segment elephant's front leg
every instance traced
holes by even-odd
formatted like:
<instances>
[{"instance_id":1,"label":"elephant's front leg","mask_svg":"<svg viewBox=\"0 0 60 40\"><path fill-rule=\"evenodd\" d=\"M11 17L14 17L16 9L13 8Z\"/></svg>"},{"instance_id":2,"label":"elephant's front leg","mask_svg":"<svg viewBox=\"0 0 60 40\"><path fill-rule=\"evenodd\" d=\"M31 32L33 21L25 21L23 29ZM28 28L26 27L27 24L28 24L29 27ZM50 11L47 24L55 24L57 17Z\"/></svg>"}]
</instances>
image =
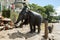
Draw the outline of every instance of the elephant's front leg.
<instances>
[{"instance_id":1,"label":"elephant's front leg","mask_svg":"<svg viewBox=\"0 0 60 40\"><path fill-rule=\"evenodd\" d=\"M33 33L33 27L31 23L30 25L30 32L28 33Z\"/></svg>"},{"instance_id":2,"label":"elephant's front leg","mask_svg":"<svg viewBox=\"0 0 60 40\"><path fill-rule=\"evenodd\" d=\"M39 34L41 29L39 24L38 27L38 32L37 33Z\"/></svg>"},{"instance_id":3,"label":"elephant's front leg","mask_svg":"<svg viewBox=\"0 0 60 40\"><path fill-rule=\"evenodd\" d=\"M36 30L35 24L33 27L33 32L37 31Z\"/></svg>"}]
</instances>

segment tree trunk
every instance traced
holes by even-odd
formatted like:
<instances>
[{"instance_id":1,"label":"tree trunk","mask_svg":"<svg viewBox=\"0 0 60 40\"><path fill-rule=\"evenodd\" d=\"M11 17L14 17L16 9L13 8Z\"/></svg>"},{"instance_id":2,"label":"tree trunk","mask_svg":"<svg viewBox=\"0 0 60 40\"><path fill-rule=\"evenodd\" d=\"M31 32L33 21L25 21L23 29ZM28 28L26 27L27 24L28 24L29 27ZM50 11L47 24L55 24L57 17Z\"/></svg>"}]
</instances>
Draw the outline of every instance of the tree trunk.
<instances>
[{"instance_id":1,"label":"tree trunk","mask_svg":"<svg viewBox=\"0 0 60 40\"><path fill-rule=\"evenodd\" d=\"M45 20L45 39L47 40L48 36L48 22L49 21Z\"/></svg>"}]
</instances>

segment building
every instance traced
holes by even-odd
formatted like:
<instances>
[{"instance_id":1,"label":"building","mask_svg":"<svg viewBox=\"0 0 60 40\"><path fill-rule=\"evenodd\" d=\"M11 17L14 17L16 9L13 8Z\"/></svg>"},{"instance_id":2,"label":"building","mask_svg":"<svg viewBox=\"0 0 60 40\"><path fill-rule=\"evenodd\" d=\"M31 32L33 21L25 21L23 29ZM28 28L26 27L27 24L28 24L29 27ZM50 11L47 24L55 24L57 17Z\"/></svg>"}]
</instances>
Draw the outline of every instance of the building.
<instances>
[{"instance_id":1,"label":"building","mask_svg":"<svg viewBox=\"0 0 60 40\"><path fill-rule=\"evenodd\" d=\"M23 7L23 4L21 3L25 3L28 4L29 0L15 0L14 5L15 3L15 11L20 12Z\"/></svg>"},{"instance_id":2,"label":"building","mask_svg":"<svg viewBox=\"0 0 60 40\"><path fill-rule=\"evenodd\" d=\"M30 0L0 0L0 1L2 4L2 6L5 6L7 8L12 4L16 5L15 6L15 10L17 8L22 9L23 7L22 3L24 3L28 4L28 1Z\"/></svg>"},{"instance_id":3,"label":"building","mask_svg":"<svg viewBox=\"0 0 60 40\"><path fill-rule=\"evenodd\" d=\"M22 9L23 8L23 4L21 3L25 3L28 4L28 0L15 0L15 4L14 2L16 8L18 8Z\"/></svg>"}]
</instances>

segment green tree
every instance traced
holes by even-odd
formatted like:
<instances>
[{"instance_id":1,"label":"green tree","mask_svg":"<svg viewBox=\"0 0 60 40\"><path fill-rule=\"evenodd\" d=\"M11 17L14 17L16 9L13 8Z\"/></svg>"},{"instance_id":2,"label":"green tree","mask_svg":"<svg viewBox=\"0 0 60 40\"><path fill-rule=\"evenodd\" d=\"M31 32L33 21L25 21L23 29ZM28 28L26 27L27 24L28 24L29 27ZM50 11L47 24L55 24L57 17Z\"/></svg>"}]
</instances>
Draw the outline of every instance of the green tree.
<instances>
[{"instance_id":1,"label":"green tree","mask_svg":"<svg viewBox=\"0 0 60 40\"><path fill-rule=\"evenodd\" d=\"M51 22L53 18L53 15L52 15L55 11L53 6L52 5L48 5L43 7L46 9L45 14L47 14L47 18L49 22Z\"/></svg>"},{"instance_id":2,"label":"green tree","mask_svg":"<svg viewBox=\"0 0 60 40\"><path fill-rule=\"evenodd\" d=\"M45 14L46 9L45 11L45 8L36 4L29 4L30 8L30 10L34 11L41 14L43 17L44 18L48 16Z\"/></svg>"}]
</instances>

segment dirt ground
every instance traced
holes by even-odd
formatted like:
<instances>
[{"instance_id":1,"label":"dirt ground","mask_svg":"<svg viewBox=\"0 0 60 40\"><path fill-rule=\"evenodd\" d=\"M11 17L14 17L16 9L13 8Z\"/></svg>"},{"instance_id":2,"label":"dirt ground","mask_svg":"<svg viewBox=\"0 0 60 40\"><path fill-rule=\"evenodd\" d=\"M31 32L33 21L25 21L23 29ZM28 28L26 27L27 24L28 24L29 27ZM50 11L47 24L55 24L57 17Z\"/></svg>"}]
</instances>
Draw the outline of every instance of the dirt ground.
<instances>
[{"instance_id":1,"label":"dirt ground","mask_svg":"<svg viewBox=\"0 0 60 40\"><path fill-rule=\"evenodd\" d=\"M29 31L29 25L25 26L25 24L23 28L15 28L13 29L0 31L0 40L41 40L42 36L43 34L44 36L44 31L43 28L45 27L40 28L42 29L40 33L41 34L33 33L34 34L29 33L30 29ZM52 34L54 35L54 39L57 40L59 40L60 38L60 26L59 28L60 24L60 23L56 23L52 25L54 25L53 33Z\"/></svg>"}]
</instances>

